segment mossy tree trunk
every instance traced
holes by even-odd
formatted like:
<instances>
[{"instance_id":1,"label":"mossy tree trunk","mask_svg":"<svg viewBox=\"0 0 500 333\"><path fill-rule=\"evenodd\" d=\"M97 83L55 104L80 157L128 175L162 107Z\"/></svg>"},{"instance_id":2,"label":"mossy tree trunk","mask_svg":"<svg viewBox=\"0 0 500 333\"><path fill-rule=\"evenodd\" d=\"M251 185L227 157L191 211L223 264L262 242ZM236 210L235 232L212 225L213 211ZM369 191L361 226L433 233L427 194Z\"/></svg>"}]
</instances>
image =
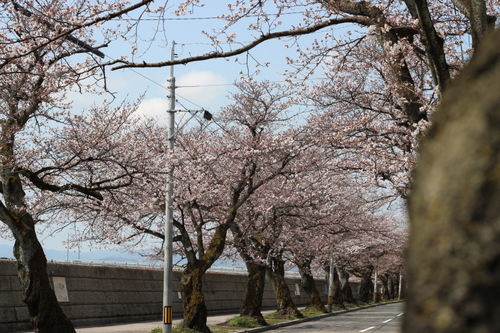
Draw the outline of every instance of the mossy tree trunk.
<instances>
[{"instance_id":1,"label":"mossy tree trunk","mask_svg":"<svg viewBox=\"0 0 500 333\"><path fill-rule=\"evenodd\" d=\"M321 298L315 282L314 278L311 273L311 264L312 258L307 258L305 259L301 259L296 261L297 266L299 270L301 277L301 286L308 295L308 303L307 308L311 308L324 313L328 312Z\"/></svg>"},{"instance_id":2,"label":"mossy tree trunk","mask_svg":"<svg viewBox=\"0 0 500 333\"><path fill-rule=\"evenodd\" d=\"M188 263L181 279L181 288L183 296L183 308L184 312L183 321L185 327L204 333L209 333L211 332L207 325L207 310L204 298L202 284L202 279L204 274L220 256L224 248L227 232L229 227L228 224L221 224L216 229L207 250L200 253L201 258L197 259L194 254L192 248L188 252ZM181 237L186 237L186 230L179 228L182 232Z\"/></svg>"},{"instance_id":3,"label":"mossy tree trunk","mask_svg":"<svg viewBox=\"0 0 500 333\"><path fill-rule=\"evenodd\" d=\"M266 270L266 264L251 262L246 262L248 274L248 279L245 293L240 311L240 316L249 316L255 319L260 325L268 325L261 312L265 284Z\"/></svg>"},{"instance_id":4,"label":"mossy tree trunk","mask_svg":"<svg viewBox=\"0 0 500 333\"><path fill-rule=\"evenodd\" d=\"M333 300L333 304L344 307L343 303L344 301L343 289L342 289L339 277L338 272L336 267L334 267L334 281Z\"/></svg>"},{"instance_id":5,"label":"mossy tree trunk","mask_svg":"<svg viewBox=\"0 0 500 333\"><path fill-rule=\"evenodd\" d=\"M370 267L368 271L365 272L362 276L359 286L359 300L362 302L368 303L372 301L373 299L373 295L374 285L371 279L372 274L373 270L373 267Z\"/></svg>"},{"instance_id":6,"label":"mossy tree trunk","mask_svg":"<svg viewBox=\"0 0 500 333\"><path fill-rule=\"evenodd\" d=\"M434 116L432 128L422 143L409 202L410 222L409 248L407 258L408 294L404 319L404 329L405 333L422 332L433 333L500 332L500 303L498 299L500 292L500 90L500 30L492 35L481 42L470 63L444 93L440 108Z\"/></svg>"},{"instance_id":7,"label":"mossy tree trunk","mask_svg":"<svg viewBox=\"0 0 500 333\"><path fill-rule=\"evenodd\" d=\"M352 304L356 304L356 301L353 295L353 294L349 281L349 274L343 267L339 270L340 272L339 277L341 287L343 292L344 302L347 303Z\"/></svg>"},{"instance_id":8,"label":"mossy tree trunk","mask_svg":"<svg viewBox=\"0 0 500 333\"><path fill-rule=\"evenodd\" d=\"M298 309L295 305L293 301L292 297L284 276L284 262L281 257L272 257L270 261L270 265L267 269L267 275L271 284L276 295L277 303L277 312L281 315L293 315L299 318L303 317L302 313Z\"/></svg>"},{"instance_id":9,"label":"mossy tree trunk","mask_svg":"<svg viewBox=\"0 0 500 333\"><path fill-rule=\"evenodd\" d=\"M1 192L4 198L0 203L0 220L8 226L15 238L14 255L17 260L17 270L21 285L23 300L27 305L31 322L36 333L74 333L75 331L71 322L59 306L55 293L50 284L47 272L47 261L41 245L36 235L34 219L27 210L25 203L25 193L18 173L9 171L9 167L3 167L1 178ZM13 137L2 133L2 142L1 156L13 156Z\"/></svg>"},{"instance_id":10,"label":"mossy tree trunk","mask_svg":"<svg viewBox=\"0 0 500 333\"><path fill-rule=\"evenodd\" d=\"M16 239L14 250L14 254L18 263L18 273L22 288L23 296L23 302L27 304L30 318L35 333L74 333L75 331L71 322L63 312L59 304L54 291L51 287L47 270L47 261L42 248L32 228L24 228L24 236L20 239Z\"/></svg>"},{"instance_id":11,"label":"mossy tree trunk","mask_svg":"<svg viewBox=\"0 0 500 333\"><path fill-rule=\"evenodd\" d=\"M188 267L185 271L181 279L181 288L183 295L183 305L184 315L183 320L184 326L204 333L209 333L211 332L207 325L207 311L202 286L202 278L203 274L199 267L192 269Z\"/></svg>"}]
</instances>

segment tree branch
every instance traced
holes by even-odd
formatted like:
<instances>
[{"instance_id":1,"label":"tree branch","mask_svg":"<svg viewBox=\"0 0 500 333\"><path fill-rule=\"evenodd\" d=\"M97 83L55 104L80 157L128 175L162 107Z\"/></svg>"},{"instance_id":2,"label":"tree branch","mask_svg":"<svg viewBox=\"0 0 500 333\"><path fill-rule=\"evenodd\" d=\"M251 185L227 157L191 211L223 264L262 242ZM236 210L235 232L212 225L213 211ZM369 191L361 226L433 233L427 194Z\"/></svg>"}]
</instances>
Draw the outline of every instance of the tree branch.
<instances>
[{"instance_id":1,"label":"tree branch","mask_svg":"<svg viewBox=\"0 0 500 333\"><path fill-rule=\"evenodd\" d=\"M433 77L441 92L443 91L451 80L449 71L449 67L446 60L444 49L444 41L438 34L434 27L432 19L429 12L428 5L426 0L417 1L411 0L405 0L407 6L412 14L413 16L416 13L420 22L422 42L424 43L429 63Z\"/></svg>"},{"instance_id":2,"label":"tree branch","mask_svg":"<svg viewBox=\"0 0 500 333\"><path fill-rule=\"evenodd\" d=\"M18 173L29 179L33 185L42 190L45 190L53 192L64 192L69 190L73 190L91 197L95 198L99 200L104 200L103 196L98 191L86 188L82 186L74 184L69 184L62 186L47 183L40 178L34 173L28 170L22 170Z\"/></svg>"},{"instance_id":3,"label":"tree branch","mask_svg":"<svg viewBox=\"0 0 500 333\"><path fill-rule=\"evenodd\" d=\"M122 65L115 66L111 70L116 70L124 68L135 68L140 67L144 68L149 67L161 67L182 64L212 59L222 58L226 58L241 54L250 50L262 43L268 40L284 37L290 37L304 35L312 33L327 27L344 23L356 23L367 26L371 24L370 20L358 17L346 17L344 18L339 18L331 19L309 27L305 28L270 33L264 34L257 38L252 42L240 48L231 51L223 52L213 52L198 56L190 57L182 59L153 63L137 63L121 60L117 60L110 64L122 63Z\"/></svg>"}]
</instances>

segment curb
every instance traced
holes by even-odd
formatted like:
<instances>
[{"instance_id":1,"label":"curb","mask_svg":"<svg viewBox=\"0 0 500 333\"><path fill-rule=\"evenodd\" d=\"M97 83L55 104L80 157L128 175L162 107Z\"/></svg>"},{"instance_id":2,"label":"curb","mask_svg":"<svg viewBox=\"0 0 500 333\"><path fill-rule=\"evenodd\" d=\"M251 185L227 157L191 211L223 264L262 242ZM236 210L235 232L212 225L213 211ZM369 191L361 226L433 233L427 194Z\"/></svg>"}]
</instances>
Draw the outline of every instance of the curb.
<instances>
[{"instance_id":1,"label":"curb","mask_svg":"<svg viewBox=\"0 0 500 333\"><path fill-rule=\"evenodd\" d=\"M405 302L403 301L396 301L394 302L382 303L371 305L364 306L351 309L338 311L311 317L298 319L271 325L254 328L245 330L237 331L232 331L235 333L253 333L264 332L270 330L294 325L306 322L319 320L325 318L333 316L339 315L350 312L354 312L359 310L391 304Z\"/></svg>"}]
</instances>

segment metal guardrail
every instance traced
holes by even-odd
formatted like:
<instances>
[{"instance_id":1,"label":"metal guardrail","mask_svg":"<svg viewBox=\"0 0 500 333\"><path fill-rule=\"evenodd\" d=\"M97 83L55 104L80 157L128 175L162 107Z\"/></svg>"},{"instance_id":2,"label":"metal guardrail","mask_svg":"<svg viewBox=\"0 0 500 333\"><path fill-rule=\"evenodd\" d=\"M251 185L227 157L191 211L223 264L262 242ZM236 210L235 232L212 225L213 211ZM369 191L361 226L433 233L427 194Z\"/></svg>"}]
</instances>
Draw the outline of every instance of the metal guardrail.
<instances>
[{"instance_id":1,"label":"metal guardrail","mask_svg":"<svg viewBox=\"0 0 500 333\"><path fill-rule=\"evenodd\" d=\"M81 265L104 266L111 266L132 268L147 269L163 270L163 262L128 262L106 261L85 260L81 260L59 261L52 260L53 262L66 263ZM212 272L220 273L237 274L246 275L247 273L246 268L240 267L224 267L212 267L207 271ZM286 277L296 277L300 278L300 273L292 271L288 271L284 273ZM173 270L181 271L185 268L181 265L174 265Z\"/></svg>"}]
</instances>

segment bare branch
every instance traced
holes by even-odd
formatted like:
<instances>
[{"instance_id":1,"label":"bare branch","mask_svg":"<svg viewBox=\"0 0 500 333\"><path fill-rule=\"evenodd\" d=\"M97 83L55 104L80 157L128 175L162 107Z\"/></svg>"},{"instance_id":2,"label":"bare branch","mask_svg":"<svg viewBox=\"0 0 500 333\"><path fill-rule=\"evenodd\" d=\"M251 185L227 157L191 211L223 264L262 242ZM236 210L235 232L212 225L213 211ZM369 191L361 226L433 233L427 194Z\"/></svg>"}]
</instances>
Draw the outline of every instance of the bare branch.
<instances>
[{"instance_id":1,"label":"bare branch","mask_svg":"<svg viewBox=\"0 0 500 333\"><path fill-rule=\"evenodd\" d=\"M122 60L117 60L111 64L121 63L122 64L112 68L112 70L116 70L124 68L131 68L162 67L181 64L220 58L226 58L241 54L250 50L262 43L268 40L285 37L291 37L309 34L330 26L346 23L357 23L366 26L373 24L369 19L358 17L346 17L344 18L339 18L331 19L309 27L305 28L283 31L264 34L257 38L252 42L240 48L225 52L213 52L198 56L190 57L182 59L153 63L149 63L145 62L139 63L130 62Z\"/></svg>"}]
</instances>

